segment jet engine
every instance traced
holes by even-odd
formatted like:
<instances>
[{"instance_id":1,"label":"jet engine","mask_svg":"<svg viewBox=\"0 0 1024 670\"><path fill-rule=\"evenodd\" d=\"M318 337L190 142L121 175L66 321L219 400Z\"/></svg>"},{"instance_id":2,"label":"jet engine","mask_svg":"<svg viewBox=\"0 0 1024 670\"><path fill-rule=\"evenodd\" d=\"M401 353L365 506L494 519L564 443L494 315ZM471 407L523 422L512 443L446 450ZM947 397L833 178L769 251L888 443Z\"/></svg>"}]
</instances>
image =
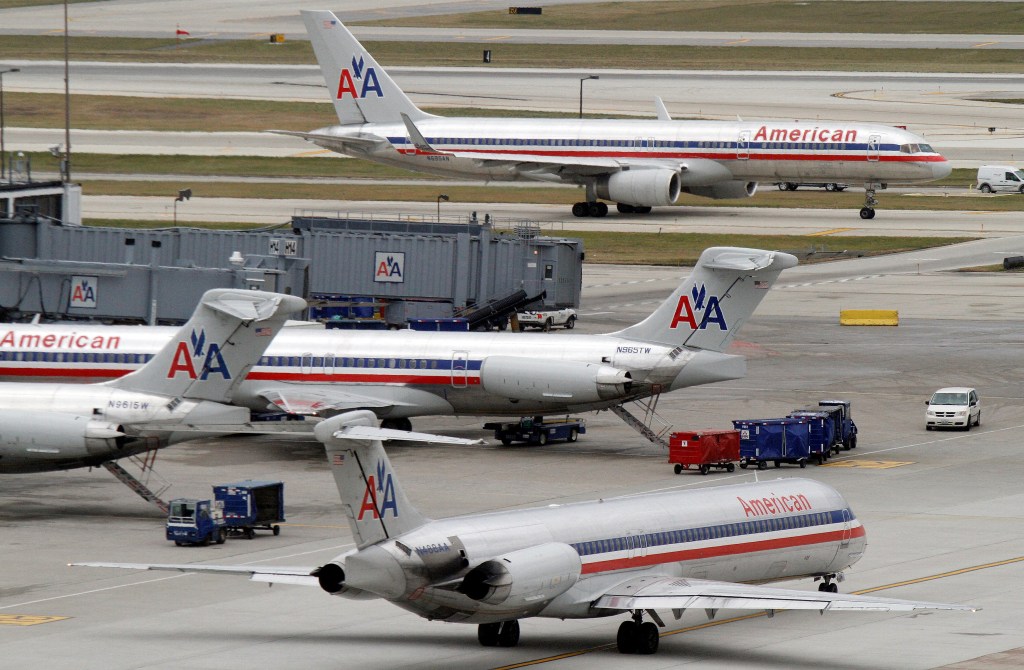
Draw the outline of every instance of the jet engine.
<instances>
[{"instance_id":1,"label":"jet engine","mask_svg":"<svg viewBox=\"0 0 1024 670\"><path fill-rule=\"evenodd\" d=\"M52 412L0 410L0 471L15 471L26 472L51 470L77 463L99 463L117 455L129 439L119 425L85 416Z\"/></svg>"},{"instance_id":2,"label":"jet engine","mask_svg":"<svg viewBox=\"0 0 1024 670\"><path fill-rule=\"evenodd\" d=\"M371 599L379 596L351 587L346 584L346 574L342 564L335 562L330 562L318 568L311 573L312 577L317 577L320 587L327 593L352 599Z\"/></svg>"},{"instance_id":3,"label":"jet engine","mask_svg":"<svg viewBox=\"0 0 1024 670\"><path fill-rule=\"evenodd\" d=\"M661 206L673 204L677 200L680 193L680 178L677 171L669 169L631 169L613 173L602 177L596 183L597 194L599 198L637 206Z\"/></svg>"},{"instance_id":4,"label":"jet engine","mask_svg":"<svg viewBox=\"0 0 1024 670\"><path fill-rule=\"evenodd\" d=\"M543 401L570 400L575 404L601 401L622 397L628 394L632 385L630 374L620 369L605 365L574 361L543 361L511 356L491 356L486 359L481 368L481 383L484 390L492 394L519 400Z\"/></svg>"},{"instance_id":5,"label":"jet engine","mask_svg":"<svg viewBox=\"0 0 1024 670\"><path fill-rule=\"evenodd\" d=\"M531 607L549 601L570 589L580 577L582 565L579 554L569 545L562 543L549 543L514 551L484 562L469 571L458 586L457 591L476 601L510 608Z\"/></svg>"},{"instance_id":6,"label":"jet engine","mask_svg":"<svg viewBox=\"0 0 1024 670\"><path fill-rule=\"evenodd\" d=\"M714 199L740 199L753 196L757 192L758 183L733 180L706 186L694 186L684 187L682 191L698 196Z\"/></svg>"}]
</instances>

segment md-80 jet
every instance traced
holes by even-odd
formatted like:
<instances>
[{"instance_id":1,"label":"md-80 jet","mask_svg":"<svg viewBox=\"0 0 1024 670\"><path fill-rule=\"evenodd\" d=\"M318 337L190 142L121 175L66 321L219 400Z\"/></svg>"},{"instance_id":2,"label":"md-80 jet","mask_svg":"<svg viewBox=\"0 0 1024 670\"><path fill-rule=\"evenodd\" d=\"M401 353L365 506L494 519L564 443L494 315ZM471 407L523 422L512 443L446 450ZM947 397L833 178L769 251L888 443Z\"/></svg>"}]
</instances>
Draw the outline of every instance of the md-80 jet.
<instances>
[{"instance_id":1,"label":"md-80 jet","mask_svg":"<svg viewBox=\"0 0 1024 670\"><path fill-rule=\"evenodd\" d=\"M234 402L258 412L281 411L294 414L327 416L354 409L372 409L391 428L410 429L409 418L424 415L531 416L606 409L623 403L698 384L741 378L745 373L745 358L724 352L783 270L798 263L791 254L733 247L705 249L689 277L643 322L605 335L569 333L548 334L467 332L367 331L284 328L233 395ZM52 377L91 379L115 377L133 369L162 347L176 331L167 327L10 324L0 327L0 377L37 380Z\"/></svg>"},{"instance_id":2,"label":"md-80 jet","mask_svg":"<svg viewBox=\"0 0 1024 670\"><path fill-rule=\"evenodd\" d=\"M229 404L233 393L285 323L288 315L305 308L305 301L297 297L264 292L230 289L212 289L205 293L188 323L165 338L146 364L131 373L109 382L90 384L58 383L29 384L13 382L0 384L0 473L40 472L95 466L207 434L219 434L242 428L249 420L249 411Z\"/></svg>"},{"instance_id":3,"label":"md-80 jet","mask_svg":"<svg viewBox=\"0 0 1024 670\"><path fill-rule=\"evenodd\" d=\"M302 11L302 15L341 125L305 132L271 131L300 137L332 151L393 166L442 176L489 181L538 181L584 186L587 198L572 206L574 216L605 217L611 200L622 213L649 213L653 207L674 204L682 192L717 199L745 198L754 195L758 182L864 182L867 196L859 215L866 220L875 217L876 190L892 183L915 183L941 179L952 171L947 160L919 136L898 127L837 121L673 121L659 97L656 101L658 119L440 118L419 109L331 11Z\"/></svg>"},{"instance_id":4,"label":"md-80 jet","mask_svg":"<svg viewBox=\"0 0 1024 670\"><path fill-rule=\"evenodd\" d=\"M536 616L562 620L629 615L619 626L616 642L621 653L653 654L657 651L665 613L680 619L685 609L699 608L713 618L719 609L776 610L802 609L823 612L907 612L920 609L975 610L972 606L839 594L836 580L863 555L866 545L865 530L846 500L828 485L805 479L785 479L680 492L667 492L433 520L423 517L407 498L380 442L399 431L381 431L372 412L356 411L328 419L315 426L316 437L323 442L356 547L317 567L266 567L254 565L165 564L88 562L84 566L242 575L258 582L318 586L331 595L354 599L381 598L429 620L478 625L477 638L483 646L513 647L520 641L519 619ZM782 589L760 584L794 578L820 579L818 591Z\"/></svg>"}]
</instances>

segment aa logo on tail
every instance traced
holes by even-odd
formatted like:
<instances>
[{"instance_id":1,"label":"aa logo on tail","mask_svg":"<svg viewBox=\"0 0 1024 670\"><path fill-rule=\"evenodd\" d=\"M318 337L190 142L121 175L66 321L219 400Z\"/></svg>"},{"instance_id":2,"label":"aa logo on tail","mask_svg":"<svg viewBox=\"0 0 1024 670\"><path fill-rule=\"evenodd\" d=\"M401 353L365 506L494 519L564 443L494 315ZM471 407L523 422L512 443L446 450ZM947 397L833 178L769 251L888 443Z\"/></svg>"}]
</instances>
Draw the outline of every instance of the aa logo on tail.
<instances>
[{"instance_id":1,"label":"aa logo on tail","mask_svg":"<svg viewBox=\"0 0 1024 670\"><path fill-rule=\"evenodd\" d=\"M207 380L211 374L219 374L224 379L231 379L231 374L217 343L211 343L206 347L204 330L200 330L198 334L193 329L189 342L178 342L167 376L168 379L173 379L180 373L184 373L191 379Z\"/></svg>"},{"instance_id":2,"label":"aa logo on tail","mask_svg":"<svg viewBox=\"0 0 1024 670\"><path fill-rule=\"evenodd\" d=\"M717 296L708 296L705 285L701 284L699 288L695 285L689 295L684 294L680 296L670 325L670 329L675 329L681 324L688 324L691 330L706 329L712 324L717 324L720 330L729 330Z\"/></svg>"},{"instance_id":3,"label":"aa logo on tail","mask_svg":"<svg viewBox=\"0 0 1024 670\"><path fill-rule=\"evenodd\" d=\"M365 67L363 56L353 57L351 63L351 69L345 67L341 70L336 98L340 100L346 93L357 99L366 98L371 92L381 99L384 95L374 67ZM359 87L355 82L360 82Z\"/></svg>"},{"instance_id":4,"label":"aa logo on tail","mask_svg":"<svg viewBox=\"0 0 1024 670\"><path fill-rule=\"evenodd\" d=\"M386 465L384 461L378 461L375 475L367 477L363 500L356 520L363 520L365 514L369 513L373 519L379 519L386 516L389 509L394 518L398 519L399 513L392 474L386 471Z\"/></svg>"}]
</instances>

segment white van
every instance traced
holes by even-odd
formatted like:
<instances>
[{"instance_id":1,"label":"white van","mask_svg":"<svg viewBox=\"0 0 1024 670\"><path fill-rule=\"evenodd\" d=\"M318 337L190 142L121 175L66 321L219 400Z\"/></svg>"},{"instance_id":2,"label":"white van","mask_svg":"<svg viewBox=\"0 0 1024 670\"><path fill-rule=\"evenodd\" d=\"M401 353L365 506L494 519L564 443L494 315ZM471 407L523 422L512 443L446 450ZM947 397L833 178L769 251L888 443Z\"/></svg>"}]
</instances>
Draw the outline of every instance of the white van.
<instances>
[{"instance_id":1,"label":"white van","mask_svg":"<svg viewBox=\"0 0 1024 670\"><path fill-rule=\"evenodd\" d=\"M981 426L981 411L979 395L975 389L966 387L949 387L940 389L933 394L930 400L926 401L926 426L927 430L940 427L960 427L969 431L972 425Z\"/></svg>"},{"instance_id":2,"label":"white van","mask_svg":"<svg viewBox=\"0 0 1024 670\"><path fill-rule=\"evenodd\" d=\"M1018 169L1012 166L1002 166L995 165L980 167L977 174L977 187L980 192L989 193L999 191L1016 191L1024 194L1024 177Z\"/></svg>"}]
</instances>

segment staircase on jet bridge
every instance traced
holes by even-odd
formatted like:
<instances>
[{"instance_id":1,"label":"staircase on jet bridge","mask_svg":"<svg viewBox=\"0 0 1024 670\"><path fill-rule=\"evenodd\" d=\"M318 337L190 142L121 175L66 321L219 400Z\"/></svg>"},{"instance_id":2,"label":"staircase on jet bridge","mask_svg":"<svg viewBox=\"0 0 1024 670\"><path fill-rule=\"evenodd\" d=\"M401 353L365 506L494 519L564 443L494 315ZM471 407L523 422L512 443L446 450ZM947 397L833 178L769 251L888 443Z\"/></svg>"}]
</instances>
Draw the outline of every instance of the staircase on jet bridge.
<instances>
[{"instance_id":1,"label":"staircase on jet bridge","mask_svg":"<svg viewBox=\"0 0 1024 670\"><path fill-rule=\"evenodd\" d=\"M643 410L643 419L639 418L632 413L623 405L617 405L610 407L611 411L617 415L627 424L649 441L668 450L668 442L665 436L670 432L672 426L658 414L655 410L660 395L656 394L646 399L634 401L632 404Z\"/></svg>"}]
</instances>

